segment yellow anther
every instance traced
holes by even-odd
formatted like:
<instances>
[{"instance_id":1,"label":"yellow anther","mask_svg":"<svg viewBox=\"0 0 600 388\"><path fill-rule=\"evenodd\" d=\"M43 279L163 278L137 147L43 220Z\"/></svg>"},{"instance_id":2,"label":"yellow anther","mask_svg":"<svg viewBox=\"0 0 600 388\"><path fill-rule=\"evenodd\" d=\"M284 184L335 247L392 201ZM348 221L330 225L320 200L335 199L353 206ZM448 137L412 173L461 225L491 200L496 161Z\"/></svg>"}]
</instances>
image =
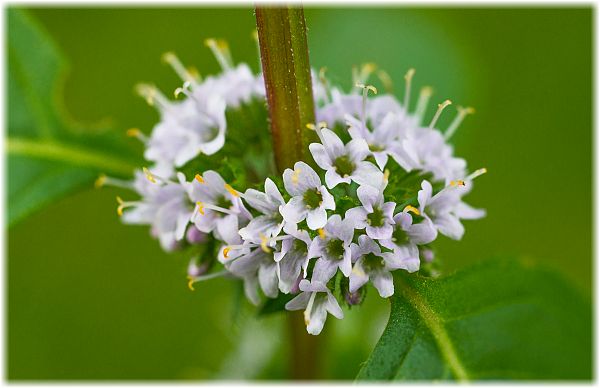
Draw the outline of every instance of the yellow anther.
<instances>
[{"instance_id":1,"label":"yellow anther","mask_svg":"<svg viewBox=\"0 0 600 388\"><path fill-rule=\"evenodd\" d=\"M272 251L268 246L269 238L268 238L263 234L261 232L260 237L261 241L260 245L262 250L266 253L271 253Z\"/></svg>"},{"instance_id":2,"label":"yellow anther","mask_svg":"<svg viewBox=\"0 0 600 388\"><path fill-rule=\"evenodd\" d=\"M190 276L188 276L188 287L191 291L195 291L195 287L194 289L193 285L195 281L194 277Z\"/></svg>"},{"instance_id":3,"label":"yellow anther","mask_svg":"<svg viewBox=\"0 0 600 388\"><path fill-rule=\"evenodd\" d=\"M156 183L156 180L153 174L145 167L144 166L142 170L148 180L153 183Z\"/></svg>"},{"instance_id":4,"label":"yellow anther","mask_svg":"<svg viewBox=\"0 0 600 388\"><path fill-rule=\"evenodd\" d=\"M393 83L392 79L389 74L385 71L380 69L377 73L378 78L379 78L383 85L386 92L391 94L393 91Z\"/></svg>"},{"instance_id":5,"label":"yellow anther","mask_svg":"<svg viewBox=\"0 0 600 388\"><path fill-rule=\"evenodd\" d=\"M140 135L141 133L141 131L137 128L131 128L126 131L126 135L129 137L136 137Z\"/></svg>"},{"instance_id":6,"label":"yellow anther","mask_svg":"<svg viewBox=\"0 0 600 388\"><path fill-rule=\"evenodd\" d=\"M455 186L453 187L460 186L465 186L465 181L463 180L454 180L450 182L450 186Z\"/></svg>"},{"instance_id":7,"label":"yellow anther","mask_svg":"<svg viewBox=\"0 0 600 388\"><path fill-rule=\"evenodd\" d=\"M414 68L410 68L405 75L404 78L406 81L411 80L415 73L415 69Z\"/></svg>"},{"instance_id":8,"label":"yellow anther","mask_svg":"<svg viewBox=\"0 0 600 388\"><path fill-rule=\"evenodd\" d=\"M118 216L122 216L123 215L124 201L120 198L122 197L117 196L116 199L119 205L117 209L117 212Z\"/></svg>"},{"instance_id":9,"label":"yellow anther","mask_svg":"<svg viewBox=\"0 0 600 388\"><path fill-rule=\"evenodd\" d=\"M316 231L318 231L319 236L321 239L325 239L326 235L326 231L325 233L324 229L320 228Z\"/></svg>"},{"instance_id":10,"label":"yellow anther","mask_svg":"<svg viewBox=\"0 0 600 388\"><path fill-rule=\"evenodd\" d=\"M317 126L316 128L315 124L311 123L307 123L309 124L306 124L306 128L308 128L308 129L316 131L317 130Z\"/></svg>"},{"instance_id":11,"label":"yellow anther","mask_svg":"<svg viewBox=\"0 0 600 388\"><path fill-rule=\"evenodd\" d=\"M445 100L445 101L440 104L438 104L438 107L439 109L443 109L448 106L452 104L452 101L448 99Z\"/></svg>"},{"instance_id":12,"label":"yellow anther","mask_svg":"<svg viewBox=\"0 0 600 388\"><path fill-rule=\"evenodd\" d=\"M102 187L105 183L107 178L105 174L102 174L95 180L94 185L96 189L98 189Z\"/></svg>"},{"instance_id":13,"label":"yellow anther","mask_svg":"<svg viewBox=\"0 0 600 388\"><path fill-rule=\"evenodd\" d=\"M416 208L410 205L408 205L402 210L405 212L412 212L416 215L419 216L421 214L419 210Z\"/></svg>"},{"instance_id":14,"label":"yellow anther","mask_svg":"<svg viewBox=\"0 0 600 388\"><path fill-rule=\"evenodd\" d=\"M471 174L466 178L464 179L468 180L472 180L488 172L486 168L482 168L477 170Z\"/></svg>"},{"instance_id":15,"label":"yellow anther","mask_svg":"<svg viewBox=\"0 0 600 388\"><path fill-rule=\"evenodd\" d=\"M239 193L228 184L225 184L224 186L227 191L233 196L235 197L239 197Z\"/></svg>"},{"instance_id":16,"label":"yellow anther","mask_svg":"<svg viewBox=\"0 0 600 388\"><path fill-rule=\"evenodd\" d=\"M433 88L429 86L426 86L421 89L420 94L427 97L432 95L433 93Z\"/></svg>"},{"instance_id":17,"label":"yellow anther","mask_svg":"<svg viewBox=\"0 0 600 388\"><path fill-rule=\"evenodd\" d=\"M196 181L198 181L200 183L205 183L205 182L203 178L200 174L196 174L195 177Z\"/></svg>"},{"instance_id":18,"label":"yellow anther","mask_svg":"<svg viewBox=\"0 0 600 388\"><path fill-rule=\"evenodd\" d=\"M388 183L390 173L389 169L385 169L383 176L383 178L384 182Z\"/></svg>"},{"instance_id":19,"label":"yellow anther","mask_svg":"<svg viewBox=\"0 0 600 388\"><path fill-rule=\"evenodd\" d=\"M196 67L192 66L188 66L187 69L188 73L195 79L197 80L200 79L200 74L199 70Z\"/></svg>"},{"instance_id":20,"label":"yellow anther","mask_svg":"<svg viewBox=\"0 0 600 388\"><path fill-rule=\"evenodd\" d=\"M151 106L153 106L155 101L155 98L157 94L157 91L155 87L147 84L138 84L135 88L137 93L142 97L145 98L146 102Z\"/></svg>"},{"instance_id":21,"label":"yellow anther","mask_svg":"<svg viewBox=\"0 0 600 388\"><path fill-rule=\"evenodd\" d=\"M367 85L360 83L356 83L356 85L354 86L364 89L366 89L367 92L370 91L375 94L377 94L378 93L377 88L376 88L372 85Z\"/></svg>"},{"instance_id":22,"label":"yellow anther","mask_svg":"<svg viewBox=\"0 0 600 388\"><path fill-rule=\"evenodd\" d=\"M204 215L205 214L204 209L203 203L199 201L195 203L198 207L198 212L202 215Z\"/></svg>"},{"instance_id":23,"label":"yellow anther","mask_svg":"<svg viewBox=\"0 0 600 388\"><path fill-rule=\"evenodd\" d=\"M318 75L321 82L325 83L326 79L325 74L327 70L327 67L321 67L319 70L319 71Z\"/></svg>"},{"instance_id":24,"label":"yellow anther","mask_svg":"<svg viewBox=\"0 0 600 388\"><path fill-rule=\"evenodd\" d=\"M230 247L225 247L223 250L223 255L225 259L228 259L228 255L231 249Z\"/></svg>"}]
</instances>

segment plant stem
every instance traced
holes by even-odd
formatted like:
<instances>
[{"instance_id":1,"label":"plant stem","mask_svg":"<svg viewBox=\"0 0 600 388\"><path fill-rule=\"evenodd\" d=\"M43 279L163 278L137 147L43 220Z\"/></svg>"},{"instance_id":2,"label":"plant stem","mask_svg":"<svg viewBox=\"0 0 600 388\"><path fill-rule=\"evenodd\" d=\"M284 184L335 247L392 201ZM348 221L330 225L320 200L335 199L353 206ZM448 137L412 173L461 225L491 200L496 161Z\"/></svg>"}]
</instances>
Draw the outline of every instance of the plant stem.
<instances>
[{"instance_id":1,"label":"plant stem","mask_svg":"<svg viewBox=\"0 0 600 388\"><path fill-rule=\"evenodd\" d=\"M292 167L295 162L304 159L309 140L313 135L305 126L315 121L314 106L304 15L302 8L289 6L277 7L268 7L256 6L256 16L262 67L264 76L276 164L281 173L285 168Z\"/></svg>"},{"instance_id":2,"label":"plant stem","mask_svg":"<svg viewBox=\"0 0 600 388\"><path fill-rule=\"evenodd\" d=\"M304 14L302 8L295 6L270 7L256 6L256 15L261 61L266 90L274 152L277 169L281 173L287 168L293 167L294 163L301 160L306 161L308 143L317 136L305 126L315 122L314 104ZM290 344L291 342L290 377L297 380L308 380L318 378L319 354L319 337L307 334L303 314L291 311L287 316Z\"/></svg>"}]
</instances>

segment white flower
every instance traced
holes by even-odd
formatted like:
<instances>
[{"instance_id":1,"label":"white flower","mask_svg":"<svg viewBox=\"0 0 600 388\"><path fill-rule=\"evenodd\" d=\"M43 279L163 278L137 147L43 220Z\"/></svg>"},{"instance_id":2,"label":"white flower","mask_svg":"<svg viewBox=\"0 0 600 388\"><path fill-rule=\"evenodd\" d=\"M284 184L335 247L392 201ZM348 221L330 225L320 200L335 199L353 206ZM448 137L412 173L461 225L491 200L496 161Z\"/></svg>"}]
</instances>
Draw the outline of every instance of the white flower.
<instances>
[{"instance_id":1,"label":"white flower","mask_svg":"<svg viewBox=\"0 0 600 388\"><path fill-rule=\"evenodd\" d=\"M225 101L217 94L201 98L187 99L182 102L164 102L159 105L161 112L161 120L154 128L146 145L145 158L158 163L169 163L177 167L181 167L200 153L210 155L215 153L223 147L225 139L226 124L225 115Z\"/></svg>"},{"instance_id":2,"label":"white flower","mask_svg":"<svg viewBox=\"0 0 600 388\"><path fill-rule=\"evenodd\" d=\"M183 174L178 174L179 183L160 178L147 170L143 172L139 171L135 173L134 189L143 197L138 201L132 202L124 202L120 200L119 212L122 216L123 222L130 224L148 224L152 226L153 233L159 240L162 248L166 251L170 251L176 248L178 242L183 238L192 213L192 206L187 198L185 189L182 183L186 181ZM122 209L131 207L132 209L122 213Z\"/></svg>"},{"instance_id":3,"label":"white flower","mask_svg":"<svg viewBox=\"0 0 600 388\"><path fill-rule=\"evenodd\" d=\"M422 188L418 193L419 211L425 216L431 219L434 225L440 232L446 236L456 240L460 240L464 233L464 228L460 221L462 219L478 219L485 216L485 210L473 208L462 201L461 196L467 193L470 187L470 180L460 181L453 182L436 194L432 196L432 185L426 180L421 183Z\"/></svg>"},{"instance_id":4,"label":"white flower","mask_svg":"<svg viewBox=\"0 0 600 388\"><path fill-rule=\"evenodd\" d=\"M322 144L316 143L309 144L309 148L315 161L320 167L326 171L325 180L328 188L332 188L341 182L346 183L354 181L361 185L365 184L373 186L380 184L383 174L376 166L369 162L364 160L370 154L367 142L363 139L353 139L345 145L337 135L327 128L322 129L317 129Z\"/></svg>"},{"instance_id":5,"label":"white flower","mask_svg":"<svg viewBox=\"0 0 600 388\"><path fill-rule=\"evenodd\" d=\"M410 157L408 160L414 163L413 168L433 173L434 180L443 180L447 184L450 180L464 177L466 170L466 160L453 156L453 147L447 143L443 136L438 130L419 127L413 134L403 141L404 149Z\"/></svg>"},{"instance_id":6,"label":"white flower","mask_svg":"<svg viewBox=\"0 0 600 388\"><path fill-rule=\"evenodd\" d=\"M363 139L367 142L369 150L375 159L380 169L384 169L390 155L405 171L410 171L416 163L405 150L402 142L410 128L406 125L410 122L399 114L392 112L388 112L383 118L378 125L374 126L372 131L365 127L361 121L351 116L346 116L346 121L349 126L348 131L353 139Z\"/></svg>"},{"instance_id":7,"label":"white flower","mask_svg":"<svg viewBox=\"0 0 600 388\"><path fill-rule=\"evenodd\" d=\"M278 286L279 282L277 274L278 270L277 262L275 262L272 249L262 246L258 246L233 259L227 266L228 270L236 276L243 278L246 295L250 301L256 305L260 300L257 291L258 284L267 297L272 298L277 297L279 291Z\"/></svg>"},{"instance_id":8,"label":"white flower","mask_svg":"<svg viewBox=\"0 0 600 388\"><path fill-rule=\"evenodd\" d=\"M267 178L265 182L265 189L264 193L253 189L249 189L241 196L250 206L262 213L263 215L253 218L245 228L240 229L239 233L245 241L251 237L257 238L262 235L268 237L275 237L281 232L284 223L283 218L279 210L285 203L283 198L276 185L271 179Z\"/></svg>"},{"instance_id":9,"label":"white flower","mask_svg":"<svg viewBox=\"0 0 600 388\"><path fill-rule=\"evenodd\" d=\"M329 219L324 228L319 230L319 236L315 237L310 246L308 253L308 258L318 258L312 273L312 279L326 282L333 277L339 268L347 278L350 274L352 266L350 245L354 235L354 227L351 221L347 220L342 221L340 215L334 214Z\"/></svg>"},{"instance_id":10,"label":"white flower","mask_svg":"<svg viewBox=\"0 0 600 388\"><path fill-rule=\"evenodd\" d=\"M304 162L297 162L294 166L294 170L288 169L284 171L283 177L285 189L292 197L290 201L280 209L285 222L296 223L306 219L309 228L315 230L324 226L327 221L327 214L326 210L335 210L335 204L334 199L321 182L320 178L314 170Z\"/></svg>"},{"instance_id":11,"label":"white flower","mask_svg":"<svg viewBox=\"0 0 600 388\"><path fill-rule=\"evenodd\" d=\"M387 252L382 253L379 245L366 235L359 236L359 244L352 243L352 258L355 263L349 279L349 292L355 292L366 283L370 280L382 298L386 298L394 294L394 289L393 278L391 271L398 269L404 269L410 272L414 272L418 270L420 262L418 258L414 258L402 259L393 253Z\"/></svg>"},{"instance_id":12,"label":"white flower","mask_svg":"<svg viewBox=\"0 0 600 388\"><path fill-rule=\"evenodd\" d=\"M285 307L288 310L298 310L305 309L304 314L308 334L318 335L322 330L327 318L327 312L339 319L343 319L343 313L337 301L325 284L319 281L311 281L304 279L300 282L299 288L303 292L286 304Z\"/></svg>"},{"instance_id":13,"label":"white flower","mask_svg":"<svg viewBox=\"0 0 600 388\"><path fill-rule=\"evenodd\" d=\"M246 63L242 63L234 67L226 69L221 73L216 76L210 76L203 80L203 82L193 89L192 96L202 99L209 95L215 94L221 96L228 107L237 107L242 103L246 103L256 96L264 96L264 82L261 76L255 76Z\"/></svg>"},{"instance_id":14,"label":"white flower","mask_svg":"<svg viewBox=\"0 0 600 388\"><path fill-rule=\"evenodd\" d=\"M362 205L348 210L345 215L345 219L351 220L355 229L366 229L366 234L373 239L387 239L391 238L393 231L393 213L396 206L395 202L384 202L383 192L385 184L379 189L367 185L357 188L357 195Z\"/></svg>"},{"instance_id":15,"label":"white flower","mask_svg":"<svg viewBox=\"0 0 600 388\"><path fill-rule=\"evenodd\" d=\"M393 250L395 255L403 259L419 259L419 254L418 245L428 244L436 239L437 235L437 230L429 219L425 219L419 223L413 223L413 218L407 211L403 211L394 216L394 230L390 239L384 239L379 241L382 246Z\"/></svg>"},{"instance_id":16,"label":"white flower","mask_svg":"<svg viewBox=\"0 0 600 388\"><path fill-rule=\"evenodd\" d=\"M281 250L274 253L274 259L278 264L279 272L279 289L286 294L292 292L297 283L300 276L306 277L307 266L309 262L308 253L308 249L311 243L311 240L307 231L297 229L297 224L286 224L285 229L288 238L283 238L281 242Z\"/></svg>"},{"instance_id":17,"label":"white flower","mask_svg":"<svg viewBox=\"0 0 600 388\"><path fill-rule=\"evenodd\" d=\"M217 172L209 170L202 175L197 175L192 182L187 184L188 194L192 202L196 204L195 210L191 220L200 231L207 233L214 231L216 237L223 240L224 235L234 222L237 227L239 221L247 221L252 217L241 201L238 193L227 184Z\"/></svg>"}]
</instances>

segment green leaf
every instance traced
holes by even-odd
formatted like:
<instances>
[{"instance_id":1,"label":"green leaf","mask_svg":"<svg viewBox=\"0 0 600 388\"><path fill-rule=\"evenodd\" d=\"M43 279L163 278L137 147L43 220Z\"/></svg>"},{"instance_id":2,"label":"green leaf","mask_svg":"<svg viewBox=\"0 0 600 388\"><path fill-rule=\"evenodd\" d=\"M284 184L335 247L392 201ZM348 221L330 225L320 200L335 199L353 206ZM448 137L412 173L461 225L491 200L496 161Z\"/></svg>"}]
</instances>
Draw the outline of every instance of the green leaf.
<instances>
[{"instance_id":1,"label":"green leaf","mask_svg":"<svg viewBox=\"0 0 600 388\"><path fill-rule=\"evenodd\" d=\"M8 138L5 145L8 155L9 202L8 223L12 225L34 211L79 188L89 187L101 171L116 176L130 176L138 160L131 156L136 154L122 136L99 129L86 128L77 123L66 114L60 92L66 71L65 61L53 43L36 23L25 11L14 8L8 8Z\"/></svg>"},{"instance_id":2,"label":"green leaf","mask_svg":"<svg viewBox=\"0 0 600 388\"><path fill-rule=\"evenodd\" d=\"M391 312L388 325L370 357L359 373L358 380L421 380L554 379L568 380L591 379L592 331L591 322L591 304L559 276L549 270L541 269L528 261L498 260L485 262L451 276L435 279L406 274L395 275L395 294L391 299Z\"/></svg>"}]
</instances>

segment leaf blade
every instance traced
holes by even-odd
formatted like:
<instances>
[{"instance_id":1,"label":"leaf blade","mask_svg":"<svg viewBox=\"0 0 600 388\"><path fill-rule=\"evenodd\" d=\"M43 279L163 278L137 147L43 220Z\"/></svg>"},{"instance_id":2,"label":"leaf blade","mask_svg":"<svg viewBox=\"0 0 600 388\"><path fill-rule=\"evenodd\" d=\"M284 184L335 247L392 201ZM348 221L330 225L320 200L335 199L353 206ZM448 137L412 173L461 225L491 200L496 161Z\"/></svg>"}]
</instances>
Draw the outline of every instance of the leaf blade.
<instances>
[{"instance_id":1,"label":"leaf blade","mask_svg":"<svg viewBox=\"0 0 600 388\"><path fill-rule=\"evenodd\" d=\"M397 290L392 302L390 320L374 351L357 376L358 380L390 380L451 379L474 380L508 378L531 379L591 379L591 311L589 303L559 276L550 271L538 268L525 261L501 260L487 262L445 278L435 279L401 275L395 279ZM431 327L431 318L441 325L444 333L441 337ZM452 341L454 354L449 353L444 337Z\"/></svg>"}]
</instances>

